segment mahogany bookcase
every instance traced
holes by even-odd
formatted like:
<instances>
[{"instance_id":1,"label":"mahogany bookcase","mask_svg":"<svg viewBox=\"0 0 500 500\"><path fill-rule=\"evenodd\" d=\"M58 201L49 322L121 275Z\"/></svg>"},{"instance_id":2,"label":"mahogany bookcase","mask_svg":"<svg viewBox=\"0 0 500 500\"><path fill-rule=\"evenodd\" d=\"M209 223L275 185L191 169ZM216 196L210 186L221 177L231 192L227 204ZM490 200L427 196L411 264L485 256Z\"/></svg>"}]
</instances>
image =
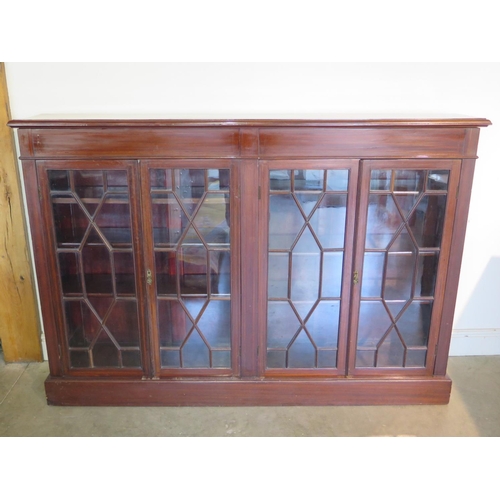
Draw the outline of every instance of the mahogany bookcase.
<instances>
[{"instance_id":1,"label":"mahogany bookcase","mask_svg":"<svg viewBox=\"0 0 500 500\"><path fill-rule=\"evenodd\" d=\"M462 118L431 119L157 120L55 119L11 120L18 134L50 371L45 386L49 405L308 405L447 404L452 386L446 369L479 131L489 120Z\"/></svg>"}]
</instances>

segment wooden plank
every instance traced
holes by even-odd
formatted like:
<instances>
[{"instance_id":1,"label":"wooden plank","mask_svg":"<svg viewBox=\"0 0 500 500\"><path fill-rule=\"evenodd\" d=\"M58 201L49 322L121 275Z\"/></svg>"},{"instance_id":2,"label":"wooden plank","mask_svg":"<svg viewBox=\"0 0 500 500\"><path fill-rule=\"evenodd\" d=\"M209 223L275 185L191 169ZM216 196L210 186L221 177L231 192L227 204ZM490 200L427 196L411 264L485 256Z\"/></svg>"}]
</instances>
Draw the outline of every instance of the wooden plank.
<instances>
[{"instance_id":1,"label":"wooden plank","mask_svg":"<svg viewBox=\"0 0 500 500\"><path fill-rule=\"evenodd\" d=\"M454 128L350 128L308 128L298 127L294 128L262 128L259 135L260 157L309 157L394 158L461 158L463 154L464 129Z\"/></svg>"},{"instance_id":2,"label":"wooden plank","mask_svg":"<svg viewBox=\"0 0 500 500\"><path fill-rule=\"evenodd\" d=\"M315 381L312 385L310 381L298 380L294 381L274 380L227 380L223 382L212 380L151 380L145 381L137 380L93 378L81 379L49 377L45 383L48 404L65 406L78 405L101 406L282 406L299 405L312 406L343 405L386 405L447 404L450 398L451 380L445 377L406 379L399 378L379 380L351 378Z\"/></svg>"},{"instance_id":3,"label":"wooden plank","mask_svg":"<svg viewBox=\"0 0 500 500\"><path fill-rule=\"evenodd\" d=\"M461 265L464 247L475 165L475 159L465 159L462 163L462 170L457 201L453 234L451 244L451 248L445 292L446 300L443 305L439 342L437 346L434 373L439 376L444 375L447 369L448 356L450 347L455 308L459 282ZM471 129L467 132L465 148L474 156L477 150L479 137L479 129Z\"/></svg>"},{"instance_id":4,"label":"wooden plank","mask_svg":"<svg viewBox=\"0 0 500 500\"><path fill-rule=\"evenodd\" d=\"M233 157L239 155L239 129L235 128L214 129L208 128L174 128L166 129L128 128L118 129L90 128L92 129L36 129L32 130L33 138L33 150L36 158L55 157L93 158L94 159L110 157L122 158L195 157Z\"/></svg>"},{"instance_id":5,"label":"wooden plank","mask_svg":"<svg viewBox=\"0 0 500 500\"><path fill-rule=\"evenodd\" d=\"M40 340L40 326L37 307L32 270L29 255L19 178L15 159L13 133L7 125L10 114L4 64L0 62L0 236L2 240L0 244L0 336L6 362L42 361L42 354Z\"/></svg>"},{"instance_id":6,"label":"wooden plank","mask_svg":"<svg viewBox=\"0 0 500 500\"><path fill-rule=\"evenodd\" d=\"M462 117L429 117L417 119L409 117L387 118L387 114L370 118L366 115L362 114L356 117L351 114L345 115L338 114L330 115L323 114L313 115L306 115L302 114L278 116L272 118L252 119L231 119L212 116L189 119L180 117L160 118L156 115L144 115L126 118L125 117L112 119L100 118L96 115L92 118L75 115L47 115L27 120L12 120L10 126L24 128L78 128L101 127L108 128L130 128L209 127L217 128L224 127L329 127L337 128L378 127L477 127L492 125L490 121L484 118Z\"/></svg>"}]
</instances>

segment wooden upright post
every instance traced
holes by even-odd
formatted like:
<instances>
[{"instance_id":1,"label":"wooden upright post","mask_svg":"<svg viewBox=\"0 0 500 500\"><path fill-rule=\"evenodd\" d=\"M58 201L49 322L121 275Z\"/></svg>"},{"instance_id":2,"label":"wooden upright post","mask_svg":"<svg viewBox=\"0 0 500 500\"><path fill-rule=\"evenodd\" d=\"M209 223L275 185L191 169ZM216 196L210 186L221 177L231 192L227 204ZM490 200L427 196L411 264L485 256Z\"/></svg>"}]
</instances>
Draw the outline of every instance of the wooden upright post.
<instances>
[{"instance_id":1,"label":"wooden upright post","mask_svg":"<svg viewBox=\"0 0 500 500\"><path fill-rule=\"evenodd\" d=\"M32 270L29 255L19 176L16 163L13 132L7 125L10 113L4 63L0 63L0 334L5 362L42 361L40 338L40 330Z\"/></svg>"}]
</instances>

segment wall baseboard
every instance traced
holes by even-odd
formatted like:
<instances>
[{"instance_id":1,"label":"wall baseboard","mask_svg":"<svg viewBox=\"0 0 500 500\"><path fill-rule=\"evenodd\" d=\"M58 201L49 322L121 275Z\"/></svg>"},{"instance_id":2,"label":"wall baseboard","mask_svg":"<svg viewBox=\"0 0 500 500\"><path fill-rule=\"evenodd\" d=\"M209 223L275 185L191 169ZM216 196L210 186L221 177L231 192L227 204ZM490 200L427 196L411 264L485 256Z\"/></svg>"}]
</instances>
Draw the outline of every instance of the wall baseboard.
<instances>
[{"instance_id":1,"label":"wall baseboard","mask_svg":"<svg viewBox=\"0 0 500 500\"><path fill-rule=\"evenodd\" d=\"M450 356L466 356L489 355L500 355L500 329L482 329L474 330L458 329L453 331L450 349Z\"/></svg>"}]
</instances>

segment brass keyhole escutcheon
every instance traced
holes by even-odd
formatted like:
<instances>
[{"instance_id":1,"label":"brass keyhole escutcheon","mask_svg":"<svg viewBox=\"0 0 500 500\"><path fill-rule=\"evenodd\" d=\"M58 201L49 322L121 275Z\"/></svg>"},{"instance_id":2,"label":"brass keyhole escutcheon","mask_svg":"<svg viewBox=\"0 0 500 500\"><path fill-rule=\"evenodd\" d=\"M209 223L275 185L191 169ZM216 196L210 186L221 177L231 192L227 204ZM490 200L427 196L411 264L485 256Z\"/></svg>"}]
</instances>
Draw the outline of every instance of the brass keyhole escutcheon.
<instances>
[{"instance_id":1,"label":"brass keyhole escutcheon","mask_svg":"<svg viewBox=\"0 0 500 500\"><path fill-rule=\"evenodd\" d=\"M358 271L354 271L353 278L353 282L355 285L359 283L359 275Z\"/></svg>"},{"instance_id":2,"label":"brass keyhole escutcheon","mask_svg":"<svg viewBox=\"0 0 500 500\"><path fill-rule=\"evenodd\" d=\"M148 285L152 285L153 280L152 275L152 274L151 270L148 269L146 273L146 281Z\"/></svg>"}]
</instances>

